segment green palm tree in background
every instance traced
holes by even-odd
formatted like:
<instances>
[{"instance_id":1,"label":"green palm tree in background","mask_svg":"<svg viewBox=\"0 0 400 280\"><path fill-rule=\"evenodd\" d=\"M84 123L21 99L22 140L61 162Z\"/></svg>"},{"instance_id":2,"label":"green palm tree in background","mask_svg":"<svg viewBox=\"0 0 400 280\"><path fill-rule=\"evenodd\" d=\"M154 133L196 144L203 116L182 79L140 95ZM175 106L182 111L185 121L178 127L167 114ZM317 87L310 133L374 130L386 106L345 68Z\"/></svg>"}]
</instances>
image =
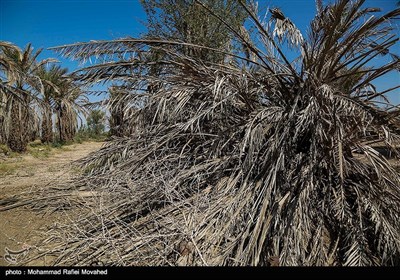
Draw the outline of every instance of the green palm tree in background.
<instances>
[{"instance_id":1,"label":"green palm tree in background","mask_svg":"<svg viewBox=\"0 0 400 280\"><path fill-rule=\"evenodd\" d=\"M65 86L67 82L66 73L67 75L68 69L54 64L47 68L43 65L38 71L38 76L43 80L44 86L44 90L42 98L42 113L41 136L41 141L44 143L48 143L53 142L53 115L58 97Z\"/></svg>"},{"instance_id":2,"label":"green palm tree in background","mask_svg":"<svg viewBox=\"0 0 400 280\"><path fill-rule=\"evenodd\" d=\"M41 128L42 130L41 139L43 143L48 143L54 141L53 136L53 114L56 113L56 128L58 136L58 141L63 142L71 141L73 138L76 132L78 124L77 120L79 113L87 116L87 111L85 107L89 102L81 87L68 72L68 68L63 68L59 65L52 64L50 67L43 66L39 68L38 75L42 80L44 88L42 98L42 124Z\"/></svg>"},{"instance_id":3,"label":"green palm tree in background","mask_svg":"<svg viewBox=\"0 0 400 280\"><path fill-rule=\"evenodd\" d=\"M1 75L0 112L0 141L7 144L12 151L21 152L25 151L28 142L40 135L42 142L49 143L53 141L53 113L56 113L57 119L58 141L63 142L73 140L78 124L77 120L79 113L86 114L87 112L84 106L89 101L84 95L80 86L73 77L67 74L68 70L58 65L53 64L49 66L46 64L57 61L53 59L37 60L41 50L35 52L29 43L23 51L12 43L0 42L0 71Z\"/></svg>"},{"instance_id":4,"label":"green palm tree in background","mask_svg":"<svg viewBox=\"0 0 400 280\"><path fill-rule=\"evenodd\" d=\"M87 116L88 112L86 105L89 104L89 100L82 89L81 85L76 82L72 76L70 76L63 82L62 87L58 92L55 92L54 101L55 105L54 109L57 117L57 122L56 124L58 132L59 140L62 143L73 140L73 138L77 131L78 125L78 121L80 114L83 116Z\"/></svg>"},{"instance_id":5,"label":"green palm tree in background","mask_svg":"<svg viewBox=\"0 0 400 280\"><path fill-rule=\"evenodd\" d=\"M55 60L51 59L46 59L38 62L37 59L42 50L34 52L32 47L29 43L24 50L12 44L5 42L0 42L1 80L1 85L2 89L1 93L3 117L2 137L12 151L21 152L25 151L28 143L36 132L37 125L38 107L40 103L40 95L43 91L43 85L41 80L36 71L45 64Z\"/></svg>"}]
</instances>

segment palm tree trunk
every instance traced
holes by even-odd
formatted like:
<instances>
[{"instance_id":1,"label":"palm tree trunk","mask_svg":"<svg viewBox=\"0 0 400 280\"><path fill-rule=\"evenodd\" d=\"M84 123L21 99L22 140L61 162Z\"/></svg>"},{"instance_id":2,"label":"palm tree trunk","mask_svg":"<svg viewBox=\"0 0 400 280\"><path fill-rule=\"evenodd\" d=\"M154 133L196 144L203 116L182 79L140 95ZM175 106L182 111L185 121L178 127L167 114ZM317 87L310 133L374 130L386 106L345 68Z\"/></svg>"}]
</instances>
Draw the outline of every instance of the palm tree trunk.
<instances>
[{"instance_id":1,"label":"palm tree trunk","mask_svg":"<svg viewBox=\"0 0 400 280\"><path fill-rule=\"evenodd\" d=\"M1 116L0 114L0 144L5 144L6 142L6 133L5 124L5 120L4 116Z\"/></svg>"},{"instance_id":2,"label":"palm tree trunk","mask_svg":"<svg viewBox=\"0 0 400 280\"><path fill-rule=\"evenodd\" d=\"M26 151L28 140L27 133L27 129L24 124L28 117L27 108L18 102L13 101L11 109L11 119L9 135L7 140L7 144L9 148L13 151L18 152L22 152Z\"/></svg>"},{"instance_id":3,"label":"palm tree trunk","mask_svg":"<svg viewBox=\"0 0 400 280\"><path fill-rule=\"evenodd\" d=\"M40 138L40 127L35 115L30 109L28 112L28 116L29 123L28 121L29 129L29 133L27 136L29 141L35 141L39 136Z\"/></svg>"},{"instance_id":4,"label":"palm tree trunk","mask_svg":"<svg viewBox=\"0 0 400 280\"><path fill-rule=\"evenodd\" d=\"M61 103L58 107L58 124L59 140L61 143L66 141L65 131L63 123L63 112Z\"/></svg>"},{"instance_id":5,"label":"palm tree trunk","mask_svg":"<svg viewBox=\"0 0 400 280\"><path fill-rule=\"evenodd\" d=\"M52 112L49 104L46 104L44 109L42 123L42 132L41 139L42 143L50 143L53 141L53 137L52 126L53 126L52 119Z\"/></svg>"},{"instance_id":6,"label":"palm tree trunk","mask_svg":"<svg viewBox=\"0 0 400 280\"><path fill-rule=\"evenodd\" d=\"M73 140L74 137L76 132L74 120L75 120L75 117L72 111L67 111L65 115L64 113L64 117L66 115L64 122L66 127L66 136L68 141Z\"/></svg>"},{"instance_id":7,"label":"palm tree trunk","mask_svg":"<svg viewBox=\"0 0 400 280\"><path fill-rule=\"evenodd\" d=\"M0 94L0 144L6 144L7 142L7 137L8 133L7 126L7 112L6 108L7 100L6 96Z\"/></svg>"},{"instance_id":8,"label":"palm tree trunk","mask_svg":"<svg viewBox=\"0 0 400 280\"><path fill-rule=\"evenodd\" d=\"M60 141L61 142L66 142L72 140L75 135L76 132L74 120L74 116L72 114L65 105L61 103L59 107L58 122Z\"/></svg>"}]
</instances>

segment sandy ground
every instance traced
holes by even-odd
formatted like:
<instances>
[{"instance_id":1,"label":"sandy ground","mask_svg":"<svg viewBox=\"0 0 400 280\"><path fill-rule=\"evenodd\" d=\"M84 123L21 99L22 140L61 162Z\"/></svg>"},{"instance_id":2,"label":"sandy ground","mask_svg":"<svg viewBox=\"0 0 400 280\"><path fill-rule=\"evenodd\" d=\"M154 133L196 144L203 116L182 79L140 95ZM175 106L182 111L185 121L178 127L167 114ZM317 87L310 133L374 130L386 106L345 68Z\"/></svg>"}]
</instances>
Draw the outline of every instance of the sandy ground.
<instances>
[{"instance_id":1,"label":"sandy ground","mask_svg":"<svg viewBox=\"0 0 400 280\"><path fill-rule=\"evenodd\" d=\"M95 142L87 142L80 144L76 144L69 146L64 150L59 151L46 158L36 158L29 155L24 155L16 159L5 159L11 161L18 161L18 166L13 175L4 175L0 176L0 202L4 201L14 196L18 197L22 193L26 194L33 191L51 186L56 186L71 177L79 174L80 170L70 164L79 159L100 148L103 143ZM23 250L31 247L35 243L34 236L37 231L65 218L62 213L53 213L45 214L33 211L28 208L22 207L0 212L0 266L11 265L13 264L3 258L8 250L15 251ZM46 265L46 260L44 259L32 264L33 265Z\"/></svg>"}]
</instances>

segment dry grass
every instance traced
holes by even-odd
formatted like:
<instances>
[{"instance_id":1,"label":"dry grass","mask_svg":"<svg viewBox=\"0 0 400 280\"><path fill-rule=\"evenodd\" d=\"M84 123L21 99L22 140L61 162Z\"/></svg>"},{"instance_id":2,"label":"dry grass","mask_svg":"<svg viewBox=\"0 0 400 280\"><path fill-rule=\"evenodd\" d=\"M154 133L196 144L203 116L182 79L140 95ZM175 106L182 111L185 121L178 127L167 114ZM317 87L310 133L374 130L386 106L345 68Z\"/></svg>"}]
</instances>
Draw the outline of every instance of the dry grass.
<instances>
[{"instance_id":1,"label":"dry grass","mask_svg":"<svg viewBox=\"0 0 400 280\"><path fill-rule=\"evenodd\" d=\"M0 163L0 177L2 176L14 174L18 166L16 164L12 164Z\"/></svg>"}]
</instances>

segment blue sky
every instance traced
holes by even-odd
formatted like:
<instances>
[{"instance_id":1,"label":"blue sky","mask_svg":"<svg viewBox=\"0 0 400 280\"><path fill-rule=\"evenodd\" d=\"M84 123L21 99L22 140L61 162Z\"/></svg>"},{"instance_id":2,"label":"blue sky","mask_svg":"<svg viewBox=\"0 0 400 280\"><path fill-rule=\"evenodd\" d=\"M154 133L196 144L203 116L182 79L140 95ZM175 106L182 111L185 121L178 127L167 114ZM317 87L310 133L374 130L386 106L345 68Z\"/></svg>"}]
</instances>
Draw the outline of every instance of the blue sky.
<instances>
[{"instance_id":1,"label":"blue sky","mask_svg":"<svg viewBox=\"0 0 400 280\"><path fill-rule=\"evenodd\" d=\"M146 17L138 0L4 0L0 0L0 40L12 42L21 47L31 42L35 49L45 48L78 42L113 39L126 36L137 37L146 30L143 24ZM259 0L260 9L269 6L278 6L302 31L306 30L308 24L315 14L315 1L311 0ZM400 84L400 74L394 72L376 82L378 89L382 89ZM380 7L384 12L394 8L398 0L366 0L366 6ZM49 50L44 50L40 58L54 57L60 60L63 66L73 70L77 67L77 63L59 57L53 52ZM390 98L393 103L400 104L400 89L390 94ZM399 43L393 50L400 56L400 48Z\"/></svg>"},{"instance_id":2,"label":"blue sky","mask_svg":"<svg viewBox=\"0 0 400 280\"><path fill-rule=\"evenodd\" d=\"M45 48L78 42L83 42L93 40L101 40L112 39L127 36L138 36L145 31L145 27L139 22L145 20L145 16L138 0L29 0L0 0L0 40L12 42L23 48L30 41L35 49L41 48ZM73 69L78 65L68 60L64 60L59 57L52 51L44 50L40 58L55 57L62 60L63 66Z\"/></svg>"}]
</instances>

